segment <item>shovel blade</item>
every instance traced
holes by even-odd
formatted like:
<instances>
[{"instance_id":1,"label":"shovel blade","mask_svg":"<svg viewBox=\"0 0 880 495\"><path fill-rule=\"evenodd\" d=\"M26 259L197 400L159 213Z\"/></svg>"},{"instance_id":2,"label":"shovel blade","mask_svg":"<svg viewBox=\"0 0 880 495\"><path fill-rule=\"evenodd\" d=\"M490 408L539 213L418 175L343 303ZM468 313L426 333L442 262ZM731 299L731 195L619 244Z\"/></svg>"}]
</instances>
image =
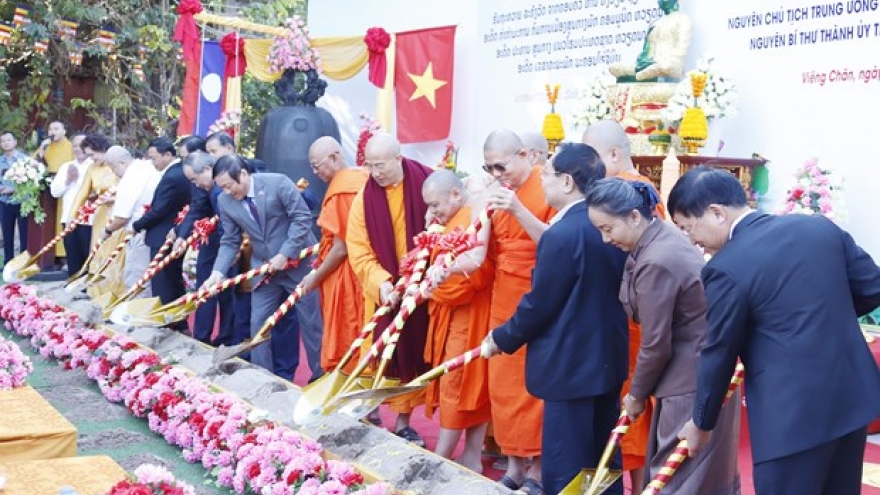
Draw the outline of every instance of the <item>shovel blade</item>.
<instances>
[{"instance_id":1,"label":"shovel blade","mask_svg":"<svg viewBox=\"0 0 880 495\"><path fill-rule=\"evenodd\" d=\"M258 340L254 339L250 339L238 344L230 346L221 345L215 350L212 358L212 362L215 366L246 352L268 341L268 338L263 338Z\"/></svg>"},{"instance_id":2,"label":"shovel blade","mask_svg":"<svg viewBox=\"0 0 880 495\"><path fill-rule=\"evenodd\" d=\"M590 487L598 472L594 469L583 469L558 495L599 495L604 492L621 477L623 471L615 470L606 471L596 486L591 492Z\"/></svg>"},{"instance_id":3,"label":"shovel blade","mask_svg":"<svg viewBox=\"0 0 880 495\"><path fill-rule=\"evenodd\" d=\"M37 272L26 274L22 272L31 267L32 257L30 253L26 251L24 251L10 260L3 269L3 279L7 282L18 282L27 278L39 272L39 268L35 267Z\"/></svg>"},{"instance_id":4,"label":"shovel blade","mask_svg":"<svg viewBox=\"0 0 880 495\"><path fill-rule=\"evenodd\" d=\"M357 420L362 419L388 399L417 391L426 387L427 383L416 385L399 385L399 380L384 377L380 380L379 388L349 392L334 399L331 404L327 406L324 410L336 410L340 413Z\"/></svg>"},{"instance_id":5,"label":"shovel blade","mask_svg":"<svg viewBox=\"0 0 880 495\"><path fill-rule=\"evenodd\" d=\"M301 395L297 402L294 410L293 419L296 424L306 426L313 424L326 414L325 410L326 406L339 392L348 379L348 375L340 370L336 369L301 389ZM362 390L368 388L372 382L372 377L362 376L355 381L355 390Z\"/></svg>"},{"instance_id":6,"label":"shovel blade","mask_svg":"<svg viewBox=\"0 0 880 495\"><path fill-rule=\"evenodd\" d=\"M111 312L110 319L113 323L124 326L137 326L141 325L146 326L150 325L157 326L161 326L165 324L164 319L160 316L153 316L157 309L161 307L161 302L159 298L144 298L142 299L136 299L118 304Z\"/></svg>"}]
</instances>

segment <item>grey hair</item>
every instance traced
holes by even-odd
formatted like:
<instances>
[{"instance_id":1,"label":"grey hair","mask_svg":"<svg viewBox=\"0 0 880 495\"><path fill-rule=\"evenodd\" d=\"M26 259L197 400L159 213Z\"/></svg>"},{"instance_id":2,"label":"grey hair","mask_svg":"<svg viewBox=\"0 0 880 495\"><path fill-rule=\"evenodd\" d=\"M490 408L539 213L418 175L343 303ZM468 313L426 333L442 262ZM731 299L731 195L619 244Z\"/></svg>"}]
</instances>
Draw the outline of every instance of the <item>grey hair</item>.
<instances>
[{"instance_id":1,"label":"grey hair","mask_svg":"<svg viewBox=\"0 0 880 495\"><path fill-rule=\"evenodd\" d=\"M215 160L210 154L202 151L194 151L185 158L182 164L185 167L190 167L195 174L201 174L208 168L214 168Z\"/></svg>"},{"instance_id":2,"label":"grey hair","mask_svg":"<svg viewBox=\"0 0 880 495\"><path fill-rule=\"evenodd\" d=\"M626 217L634 210L638 211L643 217L650 219L654 216L653 212L656 202L652 198L652 192L648 190L651 186L645 183L637 181L628 181L618 178L606 178L596 182L586 195L585 200L588 207L596 208L610 215L617 217Z\"/></svg>"}]
</instances>

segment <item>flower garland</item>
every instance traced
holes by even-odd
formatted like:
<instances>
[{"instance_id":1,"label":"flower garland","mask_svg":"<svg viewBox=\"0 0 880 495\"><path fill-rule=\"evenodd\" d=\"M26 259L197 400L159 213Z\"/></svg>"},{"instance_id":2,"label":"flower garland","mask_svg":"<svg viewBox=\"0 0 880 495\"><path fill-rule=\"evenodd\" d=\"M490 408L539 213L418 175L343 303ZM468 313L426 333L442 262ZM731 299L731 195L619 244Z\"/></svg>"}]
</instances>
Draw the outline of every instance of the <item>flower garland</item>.
<instances>
[{"instance_id":1,"label":"flower garland","mask_svg":"<svg viewBox=\"0 0 880 495\"><path fill-rule=\"evenodd\" d=\"M104 396L112 402L122 402L134 416L146 418L150 429L163 437L170 444L181 448L186 462L199 462L216 477L216 485L232 488L236 493L270 493L274 495L388 495L394 492L384 483L366 485L361 475L349 463L322 459L320 444L269 420L237 396L213 391L207 383L177 366L161 361L157 355L126 336L117 334L111 336L83 325L74 313L49 300L38 297L32 287L14 283L0 287L0 316L8 329L30 339L41 355L58 359L66 369L84 368L90 378L96 380ZM178 495L183 492L154 492Z\"/></svg>"},{"instance_id":2,"label":"flower garland","mask_svg":"<svg viewBox=\"0 0 880 495\"><path fill-rule=\"evenodd\" d=\"M2 338L0 338L0 390L7 390L24 385L28 377L33 371L33 365L29 358L23 353L16 343Z\"/></svg>"},{"instance_id":3,"label":"flower garland","mask_svg":"<svg viewBox=\"0 0 880 495\"><path fill-rule=\"evenodd\" d=\"M160 466L149 464L144 464L135 469L133 478L121 481L112 487L105 495L196 495L195 489L189 484L176 480L171 472Z\"/></svg>"},{"instance_id":4,"label":"flower garland","mask_svg":"<svg viewBox=\"0 0 880 495\"><path fill-rule=\"evenodd\" d=\"M360 133L358 137L356 157L356 166L364 166L366 160L365 155L365 148L368 141L374 134L382 129L381 124L365 113L363 113L358 117L361 121Z\"/></svg>"},{"instance_id":5,"label":"flower garland","mask_svg":"<svg viewBox=\"0 0 880 495\"><path fill-rule=\"evenodd\" d=\"M270 65L270 71L277 73L288 69L303 72L314 70L321 74L323 62L319 51L311 45L312 37L303 19L299 16L295 15L284 22L287 29L284 35L276 36L269 50L268 61Z\"/></svg>"},{"instance_id":6,"label":"flower garland","mask_svg":"<svg viewBox=\"0 0 880 495\"><path fill-rule=\"evenodd\" d=\"M738 93L735 81L726 75L722 68L716 63L716 59L711 57L697 62L695 70L689 72L676 87L675 91L662 114L662 118L667 125L677 128L687 109L695 106L691 74L698 73L706 74L706 83L701 95L696 103L702 109L708 119L727 117L733 117L737 114Z\"/></svg>"},{"instance_id":7,"label":"flower garland","mask_svg":"<svg viewBox=\"0 0 880 495\"><path fill-rule=\"evenodd\" d=\"M795 213L810 214L820 214L836 222L846 219L846 211L842 196L843 186L843 181L841 177L830 170L820 167L818 158L812 158L796 171L794 175L796 183L788 190L783 205L780 210L781 214Z\"/></svg>"},{"instance_id":8,"label":"flower garland","mask_svg":"<svg viewBox=\"0 0 880 495\"><path fill-rule=\"evenodd\" d=\"M32 214L36 223L41 224L45 219L46 215L40 204L40 193L48 186L47 170L45 165L29 157L24 157L14 162L2 177L16 185L10 200L21 204L21 216Z\"/></svg>"},{"instance_id":9,"label":"flower garland","mask_svg":"<svg viewBox=\"0 0 880 495\"><path fill-rule=\"evenodd\" d=\"M614 83L615 78L606 72L601 72L593 81L590 87L583 91L579 100L581 104L575 110L572 115L575 129L583 125L585 127L602 120L609 119L612 115L612 108L609 103L607 95L609 86Z\"/></svg>"}]
</instances>

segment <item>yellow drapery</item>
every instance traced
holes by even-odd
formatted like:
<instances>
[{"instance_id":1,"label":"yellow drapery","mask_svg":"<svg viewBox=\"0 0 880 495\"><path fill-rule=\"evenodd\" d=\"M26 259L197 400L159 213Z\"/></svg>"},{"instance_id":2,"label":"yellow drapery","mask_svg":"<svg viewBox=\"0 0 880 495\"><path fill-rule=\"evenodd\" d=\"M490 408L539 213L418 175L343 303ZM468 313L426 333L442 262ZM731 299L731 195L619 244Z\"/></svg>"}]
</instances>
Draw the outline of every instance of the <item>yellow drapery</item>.
<instances>
[{"instance_id":1,"label":"yellow drapery","mask_svg":"<svg viewBox=\"0 0 880 495\"><path fill-rule=\"evenodd\" d=\"M317 38L312 41L312 45L321 53L323 76L335 80L345 80L355 76L368 64L368 52L362 36L348 36L346 37L337 37ZM245 55L248 63L247 71L260 81L272 82L278 79L282 74L270 72L268 60L269 49L272 43L273 39L245 39Z\"/></svg>"}]
</instances>

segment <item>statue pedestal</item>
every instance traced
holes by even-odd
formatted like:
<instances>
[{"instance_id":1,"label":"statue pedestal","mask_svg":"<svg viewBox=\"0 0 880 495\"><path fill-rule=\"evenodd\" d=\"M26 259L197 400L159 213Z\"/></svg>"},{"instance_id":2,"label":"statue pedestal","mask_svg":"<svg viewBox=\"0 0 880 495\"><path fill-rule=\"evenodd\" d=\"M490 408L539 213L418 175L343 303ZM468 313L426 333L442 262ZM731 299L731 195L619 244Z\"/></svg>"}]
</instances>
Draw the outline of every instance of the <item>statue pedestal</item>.
<instances>
[{"instance_id":1,"label":"statue pedestal","mask_svg":"<svg viewBox=\"0 0 880 495\"><path fill-rule=\"evenodd\" d=\"M627 132L630 142L632 155L664 155L654 145L648 141L648 135L661 124L661 115L675 91L677 83L665 82L644 83L640 82L632 83L618 83L609 86L607 92L608 102L612 109L612 116Z\"/></svg>"}]
</instances>

